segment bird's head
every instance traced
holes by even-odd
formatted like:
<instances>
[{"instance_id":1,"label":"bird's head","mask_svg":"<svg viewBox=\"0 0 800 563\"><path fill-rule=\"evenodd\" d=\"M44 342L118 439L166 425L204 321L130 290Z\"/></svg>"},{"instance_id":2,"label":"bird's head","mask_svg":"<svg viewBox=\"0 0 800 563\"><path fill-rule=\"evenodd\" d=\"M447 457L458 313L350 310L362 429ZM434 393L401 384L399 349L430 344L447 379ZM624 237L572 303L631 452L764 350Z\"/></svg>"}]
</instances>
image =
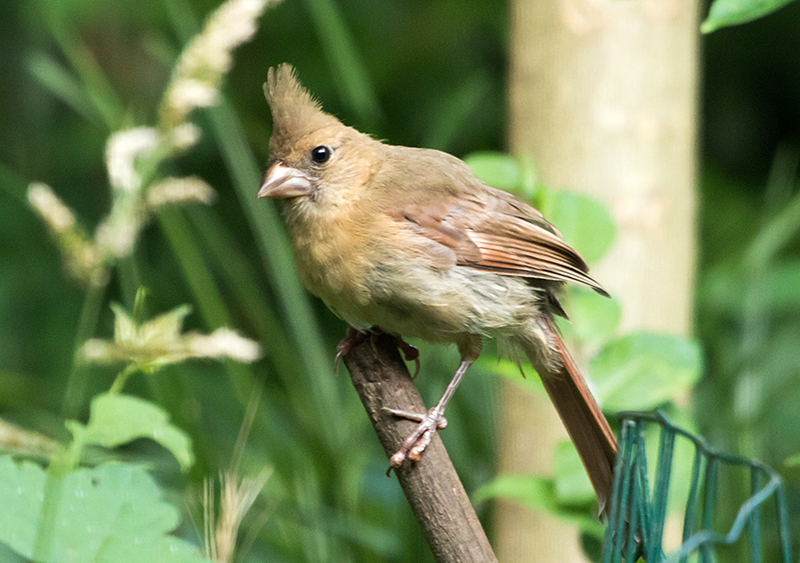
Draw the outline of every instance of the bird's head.
<instances>
[{"instance_id":1,"label":"bird's head","mask_svg":"<svg viewBox=\"0 0 800 563\"><path fill-rule=\"evenodd\" d=\"M269 145L270 153L268 169L257 196L288 199L293 206L300 206L310 211L331 205L340 206L357 198L367 179L374 161L374 140L350 127L346 127L335 117L324 112L321 106L299 82L292 67L285 63L275 68L270 68L264 90L273 116L273 130Z\"/></svg>"}]
</instances>

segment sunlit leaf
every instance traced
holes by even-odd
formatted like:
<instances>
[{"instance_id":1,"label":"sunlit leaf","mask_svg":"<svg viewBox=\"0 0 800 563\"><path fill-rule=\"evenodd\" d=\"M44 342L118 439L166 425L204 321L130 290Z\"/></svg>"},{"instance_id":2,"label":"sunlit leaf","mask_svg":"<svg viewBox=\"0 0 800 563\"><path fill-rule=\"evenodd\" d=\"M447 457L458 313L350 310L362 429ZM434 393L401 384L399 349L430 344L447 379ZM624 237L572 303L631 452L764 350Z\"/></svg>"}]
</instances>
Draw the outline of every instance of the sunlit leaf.
<instances>
[{"instance_id":1,"label":"sunlit leaf","mask_svg":"<svg viewBox=\"0 0 800 563\"><path fill-rule=\"evenodd\" d=\"M58 492L57 498L47 501L55 503L56 513L51 537L47 539L46 557L36 559L48 563L74 562L101 563L207 563L196 547L183 540L167 535L179 525L178 510L162 501L162 494L155 482L145 471L132 465L108 464L91 469L83 469L58 477L48 476L42 468L29 462L15 464L9 456L1 456L0 464L0 540L28 559L33 559L47 479L58 479L57 487L47 487Z\"/></svg>"},{"instance_id":2,"label":"sunlit leaf","mask_svg":"<svg viewBox=\"0 0 800 563\"><path fill-rule=\"evenodd\" d=\"M473 369L483 371L504 378L520 388L533 394L544 394L545 390L540 378L526 361L522 368L515 362L504 359L499 359L489 356L481 356L477 361Z\"/></svg>"},{"instance_id":3,"label":"sunlit leaf","mask_svg":"<svg viewBox=\"0 0 800 563\"><path fill-rule=\"evenodd\" d=\"M189 469L194 462L191 441L188 435L178 428L170 424L169 414L159 406L134 396L114 394L102 394L93 398L87 428L89 441L110 449L141 438L147 438L155 441L171 452L183 470Z\"/></svg>"},{"instance_id":4,"label":"sunlit leaf","mask_svg":"<svg viewBox=\"0 0 800 563\"><path fill-rule=\"evenodd\" d=\"M535 510L552 510L556 507L552 481L535 475L521 475L501 474L475 491L473 501L478 503L491 498L503 498L513 500Z\"/></svg>"},{"instance_id":5,"label":"sunlit leaf","mask_svg":"<svg viewBox=\"0 0 800 563\"><path fill-rule=\"evenodd\" d=\"M598 538L602 537L604 527L591 513L591 510L576 510L559 503L556 495L554 481L535 475L521 475L503 474L498 476L478 489L473 496L473 501L477 503L492 498L500 498L513 501L535 511L543 511L578 525L581 530Z\"/></svg>"},{"instance_id":6,"label":"sunlit leaf","mask_svg":"<svg viewBox=\"0 0 800 563\"><path fill-rule=\"evenodd\" d=\"M513 191L519 189L523 180L523 174L516 159L507 153L488 151L483 151L470 154L464 160L471 168L473 172L480 180L493 187L508 191Z\"/></svg>"},{"instance_id":7,"label":"sunlit leaf","mask_svg":"<svg viewBox=\"0 0 800 563\"><path fill-rule=\"evenodd\" d=\"M795 467L800 466L800 454L796 454L786 459L784 463L786 467Z\"/></svg>"},{"instance_id":8,"label":"sunlit leaf","mask_svg":"<svg viewBox=\"0 0 800 563\"><path fill-rule=\"evenodd\" d=\"M614 336L621 317L621 309L618 302L603 296L590 289L578 286L572 286L569 292L569 299L567 300L568 312L572 321L570 326L572 335L580 342L586 344L599 344L607 341Z\"/></svg>"},{"instance_id":9,"label":"sunlit leaf","mask_svg":"<svg viewBox=\"0 0 800 563\"><path fill-rule=\"evenodd\" d=\"M793 0L715 0L710 9L708 17L701 25L701 32L710 33L720 28L748 22L766 15L778 9L791 2Z\"/></svg>"},{"instance_id":10,"label":"sunlit leaf","mask_svg":"<svg viewBox=\"0 0 800 563\"><path fill-rule=\"evenodd\" d=\"M557 444L554 454L555 494L557 500L560 504L575 505L585 505L591 503L595 498L595 493L582 462L572 442L564 439Z\"/></svg>"},{"instance_id":11,"label":"sunlit leaf","mask_svg":"<svg viewBox=\"0 0 800 563\"><path fill-rule=\"evenodd\" d=\"M548 191L542 201L542 211L545 216L562 233L564 240L574 248L589 264L598 260L606 253L614 239L616 228L610 215L603 204L596 200L582 195L564 191Z\"/></svg>"},{"instance_id":12,"label":"sunlit leaf","mask_svg":"<svg viewBox=\"0 0 800 563\"><path fill-rule=\"evenodd\" d=\"M651 409L687 392L699 379L702 367L702 353L698 343L681 337L650 333L636 333L613 341L604 347L590 362L589 371L599 399L605 409L614 411Z\"/></svg>"}]
</instances>

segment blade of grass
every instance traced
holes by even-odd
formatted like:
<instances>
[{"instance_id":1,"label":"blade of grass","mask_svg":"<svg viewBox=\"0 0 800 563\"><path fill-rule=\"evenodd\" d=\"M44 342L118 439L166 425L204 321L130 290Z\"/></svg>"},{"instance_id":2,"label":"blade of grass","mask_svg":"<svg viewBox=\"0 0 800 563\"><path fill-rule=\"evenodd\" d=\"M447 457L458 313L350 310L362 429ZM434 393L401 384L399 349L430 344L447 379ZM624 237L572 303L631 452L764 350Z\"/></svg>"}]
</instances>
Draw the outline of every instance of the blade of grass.
<instances>
[{"instance_id":1,"label":"blade of grass","mask_svg":"<svg viewBox=\"0 0 800 563\"><path fill-rule=\"evenodd\" d=\"M191 229L182 209L176 208L164 208L159 213L159 223L178 261L198 305L199 311L203 317L208 328L213 329L223 326L234 326L221 292L208 267L196 242L197 238ZM248 366L227 362L225 364L231 383L242 406L246 407L257 381L253 372ZM290 392L288 396L295 413L300 419L303 427L312 430L319 429L320 421L313 409L309 409L305 401L301 381L296 378L287 378Z\"/></svg>"},{"instance_id":2,"label":"blade of grass","mask_svg":"<svg viewBox=\"0 0 800 563\"><path fill-rule=\"evenodd\" d=\"M765 225L751 243L745 254L745 264L752 271L757 271L766 266L784 246L794 238L800 230L800 192L784 205L782 210Z\"/></svg>"},{"instance_id":3,"label":"blade of grass","mask_svg":"<svg viewBox=\"0 0 800 563\"><path fill-rule=\"evenodd\" d=\"M253 156L246 143L241 127L227 103L223 102L220 106L209 111L210 118L234 182L235 189L255 236L258 250L279 300L284 318L300 351L299 359L308 378L312 400L320 417L324 417L321 430L331 451L339 451L344 444L346 426L341 400L341 394L335 383L332 371L332 359L323 342L320 329L308 298L297 275L287 237L274 207L256 199L255 194L261 178ZM328 420L336 420L338 424L327 424Z\"/></svg>"},{"instance_id":4,"label":"blade of grass","mask_svg":"<svg viewBox=\"0 0 800 563\"><path fill-rule=\"evenodd\" d=\"M307 0L306 4L326 56L335 76L335 83L341 90L340 94L347 105L358 115L364 127L374 129L382 116L374 89L369 79L365 64L359 55L354 42L347 29L339 9L332 0Z\"/></svg>"},{"instance_id":5,"label":"blade of grass","mask_svg":"<svg viewBox=\"0 0 800 563\"><path fill-rule=\"evenodd\" d=\"M280 373L297 381L297 371L296 352L284 334L281 323L264 297L266 292L260 285L253 267L238 247L232 235L215 214L205 207L195 207L186 210L186 215L203 247L209 251L215 263L215 268L221 275L226 285L230 287L235 301L241 304L241 311L256 331L259 339L265 347L267 354L275 363Z\"/></svg>"},{"instance_id":6,"label":"blade of grass","mask_svg":"<svg viewBox=\"0 0 800 563\"><path fill-rule=\"evenodd\" d=\"M163 208L158 215L159 224L176 257L198 305L199 311L209 329L232 325L231 319L221 294L204 261L181 210L177 208ZM237 401L245 409L252 393L259 386L253 369L248 365L227 361L223 365ZM275 442L274 438L266 438L272 431L273 426L268 419L265 412L263 408L258 413L254 432L259 433L259 439L266 442ZM183 389L192 389L192 381L186 373L180 372Z\"/></svg>"},{"instance_id":7,"label":"blade of grass","mask_svg":"<svg viewBox=\"0 0 800 563\"><path fill-rule=\"evenodd\" d=\"M92 123L99 124L104 122L104 117L87 92L69 71L51 57L43 53L34 53L28 57L27 63L28 71L38 82L55 96L76 112Z\"/></svg>"},{"instance_id":8,"label":"blade of grass","mask_svg":"<svg viewBox=\"0 0 800 563\"><path fill-rule=\"evenodd\" d=\"M184 274L184 278L194 296L205 325L210 330L225 326L232 326L231 318L224 303L221 293L210 273L194 241L180 209L165 207L158 212L159 225L171 247ZM245 405L254 385L255 378L248 367L242 365L243 369L232 369L235 364L224 362L230 379L239 400Z\"/></svg>"},{"instance_id":9,"label":"blade of grass","mask_svg":"<svg viewBox=\"0 0 800 563\"><path fill-rule=\"evenodd\" d=\"M83 343L95 335L103 306L109 273L105 273L97 279L107 280L103 283L91 283L87 289L78 324L74 341L74 347L75 353L72 360L72 365L67 379L62 408L62 415L66 418L76 418L85 402L85 396L89 370L88 366L78 361L78 352Z\"/></svg>"},{"instance_id":10,"label":"blade of grass","mask_svg":"<svg viewBox=\"0 0 800 563\"><path fill-rule=\"evenodd\" d=\"M77 73L88 97L100 115L109 131L117 130L121 124L124 113L124 105L89 48L77 36L62 20L51 17L47 18L50 31L69 62Z\"/></svg>"},{"instance_id":11,"label":"blade of grass","mask_svg":"<svg viewBox=\"0 0 800 563\"><path fill-rule=\"evenodd\" d=\"M248 222L254 234L257 247L269 280L277 295L285 322L289 326L294 342L301 351L298 360L303 367L315 412L321 417L320 430L330 451L339 451L343 448L347 427L342 409L341 395L332 376L332 362L323 343L320 330L308 298L296 273L288 240L274 207L257 200L255 196L260 180L260 172L238 120L224 97L218 106L207 110L216 139ZM167 4L177 31L185 43L198 28L186 0L170 0ZM327 420L338 420L337 424L329 424Z\"/></svg>"},{"instance_id":12,"label":"blade of grass","mask_svg":"<svg viewBox=\"0 0 800 563\"><path fill-rule=\"evenodd\" d=\"M424 146L446 151L461 128L469 124L468 118L476 110L486 97L491 87L491 80L487 73L481 69L471 74L448 100L442 111L437 112L438 119L432 124L428 138Z\"/></svg>"},{"instance_id":13,"label":"blade of grass","mask_svg":"<svg viewBox=\"0 0 800 563\"><path fill-rule=\"evenodd\" d=\"M28 206L26 193L27 187L30 183L28 179L5 164L0 161L0 190L4 191L8 196L23 205Z\"/></svg>"}]
</instances>

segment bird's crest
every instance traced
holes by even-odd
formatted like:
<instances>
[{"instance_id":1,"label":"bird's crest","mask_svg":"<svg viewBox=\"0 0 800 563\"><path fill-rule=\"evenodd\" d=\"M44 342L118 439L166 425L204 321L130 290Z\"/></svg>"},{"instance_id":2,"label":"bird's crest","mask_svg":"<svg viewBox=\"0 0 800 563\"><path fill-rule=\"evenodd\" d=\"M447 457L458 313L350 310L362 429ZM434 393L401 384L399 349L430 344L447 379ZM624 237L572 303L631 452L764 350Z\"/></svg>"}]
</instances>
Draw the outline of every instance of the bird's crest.
<instances>
[{"instance_id":1,"label":"bird's crest","mask_svg":"<svg viewBox=\"0 0 800 563\"><path fill-rule=\"evenodd\" d=\"M264 92L271 109L273 120L273 138L280 142L291 142L296 141L307 134L328 126L340 125L339 120L323 111L321 105L300 83L296 76L294 68L288 63L284 63L275 68L269 68L267 81L264 85Z\"/></svg>"}]
</instances>

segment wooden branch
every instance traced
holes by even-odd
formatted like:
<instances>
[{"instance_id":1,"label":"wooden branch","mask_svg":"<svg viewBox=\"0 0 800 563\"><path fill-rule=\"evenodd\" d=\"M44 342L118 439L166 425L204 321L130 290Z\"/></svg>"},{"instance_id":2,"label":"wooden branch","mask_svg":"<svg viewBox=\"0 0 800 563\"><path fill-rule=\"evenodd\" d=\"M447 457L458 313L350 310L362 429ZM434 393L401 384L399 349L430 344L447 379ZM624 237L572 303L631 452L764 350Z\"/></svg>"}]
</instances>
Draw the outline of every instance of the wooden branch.
<instances>
[{"instance_id":1,"label":"wooden branch","mask_svg":"<svg viewBox=\"0 0 800 563\"><path fill-rule=\"evenodd\" d=\"M401 468L395 471L403 491L437 561L441 563L464 562L484 563L497 561L480 523L440 438L436 435L418 462L405 461ZM395 453L415 427L415 422L397 418L383 409L390 408L422 413L427 410L409 375L408 371L398 352L395 339L383 334L373 339L374 347L368 341L354 348L344 359L352 381L388 457Z\"/></svg>"}]
</instances>

